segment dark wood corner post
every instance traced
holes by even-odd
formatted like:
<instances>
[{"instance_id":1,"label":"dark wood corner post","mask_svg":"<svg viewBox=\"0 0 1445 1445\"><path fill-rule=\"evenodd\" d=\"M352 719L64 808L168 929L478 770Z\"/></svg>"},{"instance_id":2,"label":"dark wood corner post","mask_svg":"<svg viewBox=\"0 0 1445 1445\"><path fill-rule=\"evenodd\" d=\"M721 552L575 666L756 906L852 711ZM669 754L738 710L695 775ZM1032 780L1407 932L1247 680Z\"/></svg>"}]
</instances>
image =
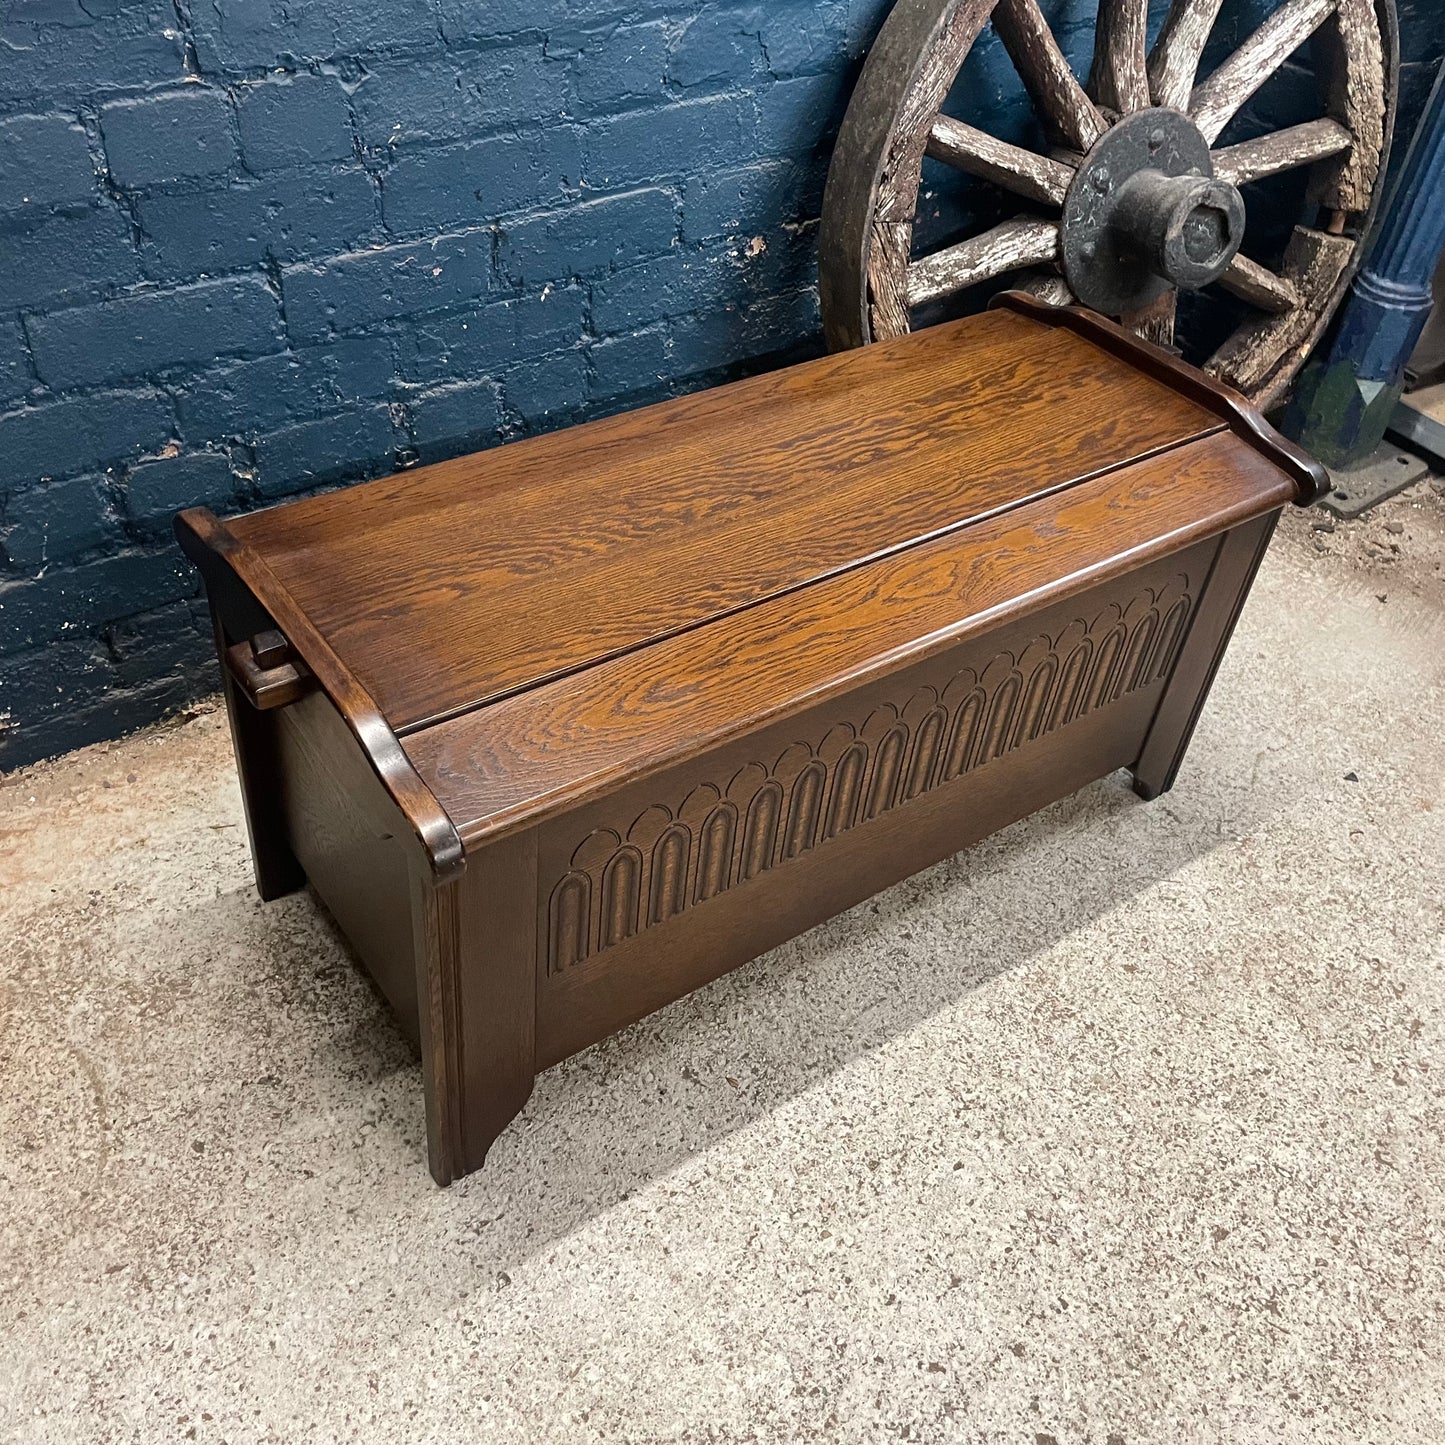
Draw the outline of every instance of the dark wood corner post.
<instances>
[{"instance_id":1,"label":"dark wood corner post","mask_svg":"<svg viewBox=\"0 0 1445 1445\"><path fill-rule=\"evenodd\" d=\"M440 879L427 868L413 873L413 918L430 1171L439 1184L448 1184L481 1166L493 1142L527 1102L535 1077L537 856L534 831L489 846L468 859L464 869Z\"/></svg>"},{"instance_id":2,"label":"dark wood corner post","mask_svg":"<svg viewBox=\"0 0 1445 1445\"><path fill-rule=\"evenodd\" d=\"M1223 533L1192 625L1186 637L1135 764L1131 769L1134 789L1144 800L1154 799L1172 787L1257 570L1265 554L1279 516L1277 510Z\"/></svg>"},{"instance_id":3,"label":"dark wood corner post","mask_svg":"<svg viewBox=\"0 0 1445 1445\"><path fill-rule=\"evenodd\" d=\"M176 520L175 533L182 550L201 572L205 586L222 678L222 687L236 761L258 892L266 902L303 888L307 877L288 840L275 719L250 704L224 661L232 647L276 628L274 620L237 575L226 553L199 533L184 514Z\"/></svg>"},{"instance_id":4,"label":"dark wood corner post","mask_svg":"<svg viewBox=\"0 0 1445 1445\"><path fill-rule=\"evenodd\" d=\"M305 886L306 872L290 847L284 807L283 774L279 761L275 717L258 709L244 696L230 671L222 666L222 682L258 891L264 901L272 901ZM230 632L213 601L212 616L219 654L224 657L227 648L240 640Z\"/></svg>"},{"instance_id":5,"label":"dark wood corner post","mask_svg":"<svg viewBox=\"0 0 1445 1445\"><path fill-rule=\"evenodd\" d=\"M221 677L258 891L263 900L270 901L300 889L306 882L305 872L290 846L284 808L283 773L279 759L275 717L250 701L223 660ZM225 659L231 649L274 628L274 622L226 567L203 567L218 658Z\"/></svg>"}]
</instances>

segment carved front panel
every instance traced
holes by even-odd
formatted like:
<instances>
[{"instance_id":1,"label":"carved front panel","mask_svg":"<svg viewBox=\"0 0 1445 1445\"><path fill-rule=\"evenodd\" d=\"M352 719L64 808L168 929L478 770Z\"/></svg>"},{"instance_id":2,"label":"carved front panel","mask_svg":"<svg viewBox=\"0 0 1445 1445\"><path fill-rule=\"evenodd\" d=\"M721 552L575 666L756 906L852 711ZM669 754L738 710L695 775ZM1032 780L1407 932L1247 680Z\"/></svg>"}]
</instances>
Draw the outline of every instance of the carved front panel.
<instances>
[{"instance_id":1,"label":"carved front panel","mask_svg":"<svg viewBox=\"0 0 1445 1445\"><path fill-rule=\"evenodd\" d=\"M644 930L692 909L850 830L988 764L1168 676L1198 600L1198 581L1181 571L1155 587L1129 587L1123 602L1110 602L1085 617L1076 615L1050 632L1040 632L1015 650L973 651L977 665L952 668L946 661L922 682L916 668L896 679L897 694L859 704L856 693L831 706L815 737L691 783L582 837L548 895L543 946L548 973L571 970Z\"/></svg>"}]
</instances>

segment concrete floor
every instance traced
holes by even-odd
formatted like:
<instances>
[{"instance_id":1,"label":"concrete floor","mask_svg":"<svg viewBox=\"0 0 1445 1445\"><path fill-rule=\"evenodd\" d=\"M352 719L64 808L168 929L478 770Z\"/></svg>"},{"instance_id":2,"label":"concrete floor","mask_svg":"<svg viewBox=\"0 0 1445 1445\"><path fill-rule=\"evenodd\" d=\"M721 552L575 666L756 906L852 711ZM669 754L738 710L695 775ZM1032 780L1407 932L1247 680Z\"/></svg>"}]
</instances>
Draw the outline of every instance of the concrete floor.
<instances>
[{"instance_id":1,"label":"concrete floor","mask_svg":"<svg viewBox=\"0 0 1445 1445\"><path fill-rule=\"evenodd\" d=\"M1113 778L890 892L548 1074L482 1173L443 1193L424 1170L418 1064L308 897L262 906L253 898L227 742L216 712L12 777L0 791L0 988L0 1437L8 1441L615 1441L1438 1442L1445 1433L1445 981L1440 970L1445 871L1445 498L1424 487L1333 533L1317 514L1292 515L1268 560L1177 790L1148 806Z\"/></svg>"}]
</instances>

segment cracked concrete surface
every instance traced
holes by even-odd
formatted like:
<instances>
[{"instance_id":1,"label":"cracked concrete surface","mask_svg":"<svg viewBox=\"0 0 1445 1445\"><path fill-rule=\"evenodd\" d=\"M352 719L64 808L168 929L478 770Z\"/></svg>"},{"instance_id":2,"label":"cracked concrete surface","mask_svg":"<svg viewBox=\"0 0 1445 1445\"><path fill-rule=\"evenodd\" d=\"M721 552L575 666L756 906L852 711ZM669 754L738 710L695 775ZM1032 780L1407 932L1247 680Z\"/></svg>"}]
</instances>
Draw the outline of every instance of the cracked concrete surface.
<instances>
[{"instance_id":1,"label":"cracked concrete surface","mask_svg":"<svg viewBox=\"0 0 1445 1445\"><path fill-rule=\"evenodd\" d=\"M4 944L0 944L0 1438L17 1441L620 1441L1437 1442L1445 1431L1445 1153L1442 1149L1445 679L1445 499L1421 487L1355 525L1292 513L1271 552L1176 791L1146 806L1112 778L889 892L549 1073L482 1173L440 1192L425 1173L418 1063L311 899L254 900L224 726L215 712L14 776L0 790Z\"/></svg>"}]
</instances>

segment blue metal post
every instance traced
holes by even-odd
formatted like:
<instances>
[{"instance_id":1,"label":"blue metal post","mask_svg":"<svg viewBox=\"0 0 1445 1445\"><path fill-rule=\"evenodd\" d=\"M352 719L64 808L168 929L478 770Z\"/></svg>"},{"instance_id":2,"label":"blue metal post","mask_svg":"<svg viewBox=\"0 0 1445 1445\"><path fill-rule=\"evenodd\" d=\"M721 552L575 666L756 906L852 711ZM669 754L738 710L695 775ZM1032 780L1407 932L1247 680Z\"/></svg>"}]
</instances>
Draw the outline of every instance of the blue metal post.
<instances>
[{"instance_id":1,"label":"blue metal post","mask_svg":"<svg viewBox=\"0 0 1445 1445\"><path fill-rule=\"evenodd\" d=\"M1326 360L1313 362L1300 380L1283 428L1328 466L1344 466L1368 456L1380 444L1403 389L1404 368L1429 315L1432 303L1431 277L1445 242L1445 70L1442 66L1401 171L1387 216L1366 266L1357 274Z\"/></svg>"}]
</instances>

